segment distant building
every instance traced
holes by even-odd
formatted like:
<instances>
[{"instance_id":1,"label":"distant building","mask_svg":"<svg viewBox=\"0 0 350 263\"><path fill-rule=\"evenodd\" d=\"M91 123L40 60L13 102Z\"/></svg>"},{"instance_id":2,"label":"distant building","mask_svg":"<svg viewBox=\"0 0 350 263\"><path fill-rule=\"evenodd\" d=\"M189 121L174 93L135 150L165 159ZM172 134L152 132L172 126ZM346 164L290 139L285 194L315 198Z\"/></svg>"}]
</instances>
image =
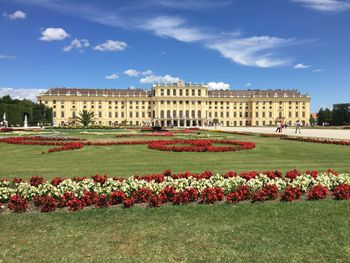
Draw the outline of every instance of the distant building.
<instances>
[{"instance_id":1,"label":"distant building","mask_svg":"<svg viewBox=\"0 0 350 263\"><path fill-rule=\"evenodd\" d=\"M166 84L154 84L151 90L133 89L87 89L65 88L53 88L38 96L38 100L53 109L54 122L61 126L74 122L80 111L88 110L93 112L97 124L110 126L122 124L139 126L150 125L175 126L181 127L213 125L217 121L224 126L270 126L281 120L293 126L298 119L305 125L309 125L310 109L310 96L301 94L298 90L208 90L208 86L204 84L191 84L180 81L178 83Z\"/></svg>"}]
</instances>

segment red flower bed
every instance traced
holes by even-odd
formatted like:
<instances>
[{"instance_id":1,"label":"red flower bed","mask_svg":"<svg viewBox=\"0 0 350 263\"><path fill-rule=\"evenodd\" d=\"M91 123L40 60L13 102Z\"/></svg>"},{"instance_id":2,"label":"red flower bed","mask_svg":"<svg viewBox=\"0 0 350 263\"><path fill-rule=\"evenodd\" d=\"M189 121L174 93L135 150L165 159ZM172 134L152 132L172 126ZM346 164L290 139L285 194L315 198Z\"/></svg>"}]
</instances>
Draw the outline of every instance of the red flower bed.
<instances>
[{"instance_id":1,"label":"red flower bed","mask_svg":"<svg viewBox=\"0 0 350 263\"><path fill-rule=\"evenodd\" d=\"M346 200L350 199L350 185L346 184L342 184L337 186L333 189L333 197L338 200Z\"/></svg>"},{"instance_id":2,"label":"red flower bed","mask_svg":"<svg viewBox=\"0 0 350 263\"><path fill-rule=\"evenodd\" d=\"M227 197L227 202L230 203L238 203L245 200L248 200L250 196L250 192L249 187L245 186L240 186L236 191L228 194Z\"/></svg>"},{"instance_id":3,"label":"red flower bed","mask_svg":"<svg viewBox=\"0 0 350 263\"><path fill-rule=\"evenodd\" d=\"M46 181L42 178L44 177L38 176L32 176L30 179L30 183L32 186L36 186L36 187L41 184L45 182Z\"/></svg>"},{"instance_id":4,"label":"red flower bed","mask_svg":"<svg viewBox=\"0 0 350 263\"><path fill-rule=\"evenodd\" d=\"M201 192L200 197L201 200L200 201L201 204L212 204L218 201L222 201L224 197L224 195L222 189L217 187L212 187L214 188L206 188Z\"/></svg>"},{"instance_id":5,"label":"red flower bed","mask_svg":"<svg viewBox=\"0 0 350 263\"><path fill-rule=\"evenodd\" d=\"M56 210L57 206L56 200L53 198L49 196L46 196L42 199L41 212L52 212Z\"/></svg>"},{"instance_id":6,"label":"red flower bed","mask_svg":"<svg viewBox=\"0 0 350 263\"><path fill-rule=\"evenodd\" d=\"M148 148L162 151L185 152L223 152L232 151L247 150L255 148L255 143L249 142L245 142L230 140L161 140L163 141L157 140L159 141L154 141L148 144ZM189 146L170 146L174 144L189 144ZM236 145L234 146L213 146L213 144Z\"/></svg>"},{"instance_id":7,"label":"red flower bed","mask_svg":"<svg viewBox=\"0 0 350 263\"><path fill-rule=\"evenodd\" d=\"M285 140L289 140L305 142L317 143L328 144L345 145L350 145L350 140L341 140L329 139L317 138L299 137L294 137L289 136L285 137L281 137L280 139Z\"/></svg>"},{"instance_id":8,"label":"red flower bed","mask_svg":"<svg viewBox=\"0 0 350 263\"><path fill-rule=\"evenodd\" d=\"M323 199L327 197L328 191L327 187L321 185L317 185L310 190L308 194L308 199L311 200L318 200Z\"/></svg>"},{"instance_id":9,"label":"red flower bed","mask_svg":"<svg viewBox=\"0 0 350 263\"><path fill-rule=\"evenodd\" d=\"M49 149L48 152L49 153L64 151L68 151L78 149L80 149L84 147L84 144L83 144L79 142L67 142L69 143L65 143L63 146L55 148Z\"/></svg>"},{"instance_id":10,"label":"red flower bed","mask_svg":"<svg viewBox=\"0 0 350 263\"><path fill-rule=\"evenodd\" d=\"M23 198L18 195L13 195L15 196L12 196L9 202L8 207L11 210L16 213L20 213L28 211L29 205L28 201L24 198Z\"/></svg>"},{"instance_id":11,"label":"red flower bed","mask_svg":"<svg viewBox=\"0 0 350 263\"><path fill-rule=\"evenodd\" d=\"M281 200L284 201L291 201L298 200L302 195L303 194L301 190L297 187L288 186L285 190L283 194L282 195Z\"/></svg>"},{"instance_id":12,"label":"red flower bed","mask_svg":"<svg viewBox=\"0 0 350 263\"><path fill-rule=\"evenodd\" d=\"M263 202L269 200L273 200L277 199L279 193L276 185L265 185L263 188L257 191L252 194L252 202Z\"/></svg>"}]
</instances>

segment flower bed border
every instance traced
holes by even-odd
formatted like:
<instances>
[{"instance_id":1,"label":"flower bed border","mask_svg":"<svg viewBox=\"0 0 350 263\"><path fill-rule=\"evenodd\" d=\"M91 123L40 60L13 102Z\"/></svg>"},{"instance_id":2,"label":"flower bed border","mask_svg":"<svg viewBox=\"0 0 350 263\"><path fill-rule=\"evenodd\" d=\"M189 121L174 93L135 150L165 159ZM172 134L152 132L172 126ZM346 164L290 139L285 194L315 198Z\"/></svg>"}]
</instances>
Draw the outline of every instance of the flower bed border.
<instances>
[{"instance_id":1,"label":"flower bed border","mask_svg":"<svg viewBox=\"0 0 350 263\"><path fill-rule=\"evenodd\" d=\"M134 176L127 179L97 175L90 179L77 177L72 179L54 178L50 183L39 176L32 177L29 182L16 178L11 182L6 179L0 179L0 212L4 210L19 213L26 212L31 206L39 207L34 211L49 212L54 211L58 208L67 208L72 211L76 211L88 206L99 208L115 206L129 208L137 204L141 206L158 207L167 204L181 205L191 203L203 204L226 203L238 203L244 201L256 202L275 201L318 200L329 198L336 200L350 200L350 173L339 174L330 169L325 172L308 171L301 173L295 169L287 172L284 177L280 171L269 171L261 172L249 171L238 174L232 171L219 175L207 170L201 174L192 174L188 172L181 174L174 174L167 170L162 173L143 176Z\"/></svg>"}]
</instances>

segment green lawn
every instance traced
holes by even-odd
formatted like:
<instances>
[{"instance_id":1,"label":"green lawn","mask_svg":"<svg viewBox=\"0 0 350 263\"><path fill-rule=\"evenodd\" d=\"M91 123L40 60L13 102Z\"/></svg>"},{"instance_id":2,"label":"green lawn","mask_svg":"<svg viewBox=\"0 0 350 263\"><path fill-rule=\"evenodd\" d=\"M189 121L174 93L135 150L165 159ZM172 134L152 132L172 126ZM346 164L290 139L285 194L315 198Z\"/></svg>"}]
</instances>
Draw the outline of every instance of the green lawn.
<instances>
[{"instance_id":1,"label":"green lawn","mask_svg":"<svg viewBox=\"0 0 350 263\"><path fill-rule=\"evenodd\" d=\"M129 210L107 209L88 209L73 213L62 211L49 214L29 214L0 216L0 223L2 227L0 238L0 262L145 262L342 262L348 262L350 255L350 222L348 218L350 211L349 202L325 201L310 202L249 204L215 206L194 206L151 208L134 208Z\"/></svg>"},{"instance_id":2,"label":"green lawn","mask_svg":"<svg viewBox=\"0 0 350 263\"><path fill-rule=\"evenodd\" d=\"M277 169L283 171L295 168L303 171L309 169L323 170L331 168L344 172L349 170L350 146L330 145L280 140L279 138L267 138L256 136L237 136L236 139L256 142L256 149L246 151L215 153L186 153L164 152L148 149L146 145L97 147L87 146L80 150L45 154L40 154L44 150L50 148L45 146L11 145L0 143L1 177L13 178L17 177L28 178L34 175L40 175L48 179L57 176L71 177L78 176L89 176L98 173L125 177L154 173L159 173L167 169L177 172L182 172L186 171L199 172L206 170L211 170L215 172L224 172L230 170L240 171ZM88 135L82 136L73 131L70 135L93 139L99 138L111 140L116 140L113 135L94 136ZM128 138L128 140L148 140L147 136L137 138Z\"/></svg>"},{"instance_id":3,"label":"green lawn","mask_svg":"<svg viewBox=\"0 0 350 263\"><path fill-rule=\"evenodd\" d=\"M211 262L346 262L350 257L350 201L325 201L285 203L273 202L261 204L244 203L237 206L228 205L214 206L191 205L179 207L167 206L155 209L147 208L117 209L87 209L77 212L60 211L49 214L32 213L20 214L0 214L0 262ZM281 140L277 138L267 138L256 136L235 136L236 139L256 142L256 148L248 151L217 153L178 153L149 150L146 145L132 146L85 147L80 150L47 154L40 153L50 147L43 146L11 145L0 143L0 177L12 178L16 177L29 178L34 175L40 175L48 179L57 176L71 177L76 176L89 176L98 173L125 177L160 172L167 169L177 172L189 171L196 172L211 170L216 172L277 169L283 171L295 168L303 171L307 169L325 170L329 167L341 172L350 171L350 146L328 145ZM116 140L112 134L96 135L81 135L78 131L70 132L64 131L66 135L77 136L97 140ZM143 140L148 138L130 138Z\"/></svg>"}]
</instances>

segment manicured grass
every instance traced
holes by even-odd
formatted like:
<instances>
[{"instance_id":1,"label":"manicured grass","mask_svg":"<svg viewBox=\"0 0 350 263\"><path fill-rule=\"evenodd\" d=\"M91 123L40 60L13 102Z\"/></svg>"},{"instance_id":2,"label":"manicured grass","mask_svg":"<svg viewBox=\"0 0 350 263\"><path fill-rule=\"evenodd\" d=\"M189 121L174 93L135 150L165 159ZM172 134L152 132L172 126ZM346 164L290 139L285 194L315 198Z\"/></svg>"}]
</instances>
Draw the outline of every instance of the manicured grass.
<instances>
[{"instance_id":1,"label":"manicured grass","mask_svg":"<svg viewBox=\"0 0 350 263\"><path fill-rule=\"evenodd\" d=\"M49 214L34 213L16 214L0 214L0 262L336 262L346 262L350 256L350 223L348 219L350 212L350 201L325 200L289 203L275 202L256 204L247 203L236 205L191 205L179 207L171 205L159 208L105 209L86 209L76 212L60 211ZM280 140L279 138L265 138L257 136L233 136L239 140L256 142L256 148L248 151L217 153L178 153L149 150L146 145L132 146L85 147L79 150L46 154L40 153L50 147L40 146L0 144L0 178L29 178L34 175L40 175L48 179L55 177L89 176L98 173L126 177L137 174L141 175L160 172L166 169L170 169L175 172L211 170L215 172L277 169L283 171L295 168L303 171L309 169L324 170L330 167L340 172L349 171L350 147ZM117 140L112 134L92 135L81 135L79 131L64 131L65 135L76 136L93 140ZM119 140L144 140L149 138L127 138ZM231 139L233 135L224 135Z\"/></svg>"},{"instance_id":2,"label":"manicured grass","mask_svg":"<svg viewBox=\"0 0 350 263\"><path fill-rule=\"evenodd\" d=\"M243 204L236 206L202 206L164 207L156 209L148 208L134 208L129 210L113 209L91 209L73 213L62 211L49 214L29 214L0 216L2 231L0 238L0 262L165 262L337 262L347 262L350 256L349 244L350 240L349 201L329 201L285 203Z\"/></svg>"},{"instance_id":3,"label":"manicured grass","mask_svg":"<svg viewBox=\"0 0 350 263\"><path fill-rule=\"evenodd\" d=\"M256 142L256 149L246 151L215 153L187 153L165 152L148 149L146 145L117 146L97 147L87 146L80 150L45 154L40 154L50 146L11 145L0 143L1 177L13 178L17 177L28 178L34 175L39 175L48 179L57 176L71 177L78 176L89 176L97 173L115 176L128 177L134 175L142 175L152 173L159 173L167 169L177 172L189 171L194 172L201 172L205 170L211 170L215 172L225 172L229 170L241 171L278 169L284 172L290 169L297 168L302 171L309 169L324 170L330 168L343 172L349 171L350 150L349 146L330 145L280 140L279 138L265 138L257 136L236 136L236 140L251 141ZM98 140L118 140L112 135L103 135L102 137L89 135L80 136L77 132L65 132L65 134ZM127 138L119 140L144 140L156 138Z\"/></svg>"}]
</instances>

